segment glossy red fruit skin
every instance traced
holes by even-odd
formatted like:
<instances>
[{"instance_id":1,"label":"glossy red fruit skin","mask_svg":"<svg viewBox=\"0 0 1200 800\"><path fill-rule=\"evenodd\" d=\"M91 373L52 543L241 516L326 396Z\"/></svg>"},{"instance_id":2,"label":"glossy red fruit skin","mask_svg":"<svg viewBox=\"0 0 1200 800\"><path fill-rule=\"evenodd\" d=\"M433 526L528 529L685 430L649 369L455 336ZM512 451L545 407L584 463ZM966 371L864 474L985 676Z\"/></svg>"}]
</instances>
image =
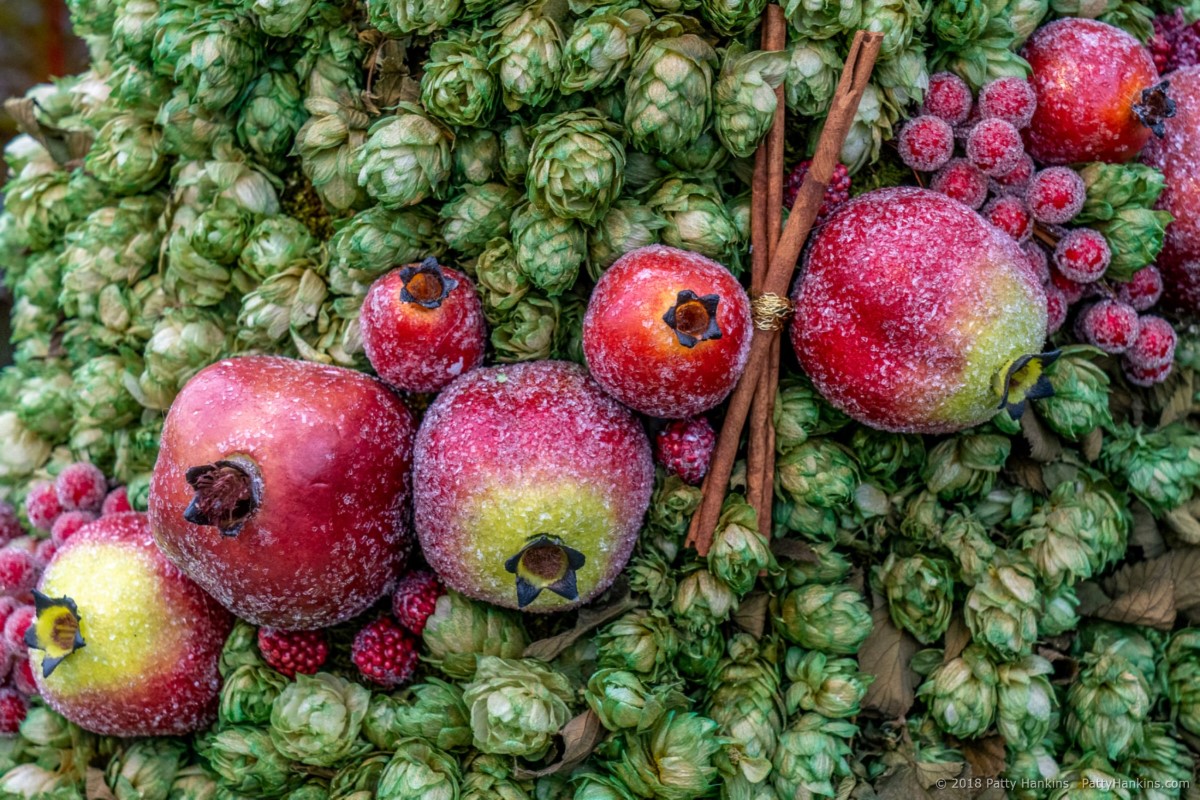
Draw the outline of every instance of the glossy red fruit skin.
<instances>
[{"instance_id":1,"label":"glossy red fruit skin","mask_svg":"<svg viewBox=\"0 0 1200 800\"><path fill-rule=\"evenodd\" d=\"M1175 218L1167 228L1164 247L1157 261L1164 284L1162 302L1169 307L1194 314L1200 313L1200 180L1200 65L1177 70L1169 75L1171 97L1176 101L1176 116L1165 121L1166 135L1161 139L1153 139L1146 149L1144 160L1164 173L1166 186L1156 206L1173 214Z\"/></svg>"},{"instance_id":2,"label":"glossy red fruit skin","mask_svg":"<svg viewBox=\"0 0 1200 800\"><path fill-rule=\"evenodd\" d=\"M470 279L464 273L439 265L442 275L456 284L435 308L428 308L413 300L403 300L404 281L401 268L392 271L373 282L362 304L361 327L365 352L374 369L386 383L402 390L417 392L436 392L459 375L480 365L483 359L486 334L481 302Z\"/></svg>"},{"instance_id":3,"label":"glossy red fruit skin","mask_svg":"<svg viewBox=\"0 0 1200 800\"><path fill-rule=\"evenodd\" d=\"M1033 69L1030 80L1037 96L1037 106L1025 136L1027 150L1040 164L1061 165L1093 161L1123 163L1135 158L1151 137L1151 132L1134 113L1133 106L1142 100L1142 92L1160 82L1151 54L1134 37L1118 28L1095 20L1067 18L1052 22L1035 32L1021 52Z\"/></svg>"},{"instance_id":4,"label":"glossy red fruit skin","mask_svg":"<svg viewBox=\"0 0 1200 800\"><path fill-rule=\"evenodd\" d=\"M605 272L593 291L583 323L583 351L592 376L606 392L634 410L655 417L678 419L695 415L719 405L734 388L747 362L752 331L749 301L744 289L725 267L696 253L654 244L626 253ZM721 335L686 346L664 318L685 290L701 297L717 295L716 322Z\"/></svg>"},{"instance_id":5,"label":"glossy red fruit skin","mask_svg":"<svg viewBox=\"0 0 1200 800\"><path fill-rule=\"evenodd\" d=\"M356 371L275 357L251 356L220 361L197 374L176 397L164 424L160 454L152 478L148 511L161 550L232 613L257 625L305 631L332 625L361 613L390 588L405 565L412 541L405 522L415 429L413 417L401 400L380 382ZM192 524L182 516L195 495L184 476L189 468L213 463L238 453L256 463L262 479L261 505L235 536L225 536L214 526Z\"/></svg>"}]
</instances>

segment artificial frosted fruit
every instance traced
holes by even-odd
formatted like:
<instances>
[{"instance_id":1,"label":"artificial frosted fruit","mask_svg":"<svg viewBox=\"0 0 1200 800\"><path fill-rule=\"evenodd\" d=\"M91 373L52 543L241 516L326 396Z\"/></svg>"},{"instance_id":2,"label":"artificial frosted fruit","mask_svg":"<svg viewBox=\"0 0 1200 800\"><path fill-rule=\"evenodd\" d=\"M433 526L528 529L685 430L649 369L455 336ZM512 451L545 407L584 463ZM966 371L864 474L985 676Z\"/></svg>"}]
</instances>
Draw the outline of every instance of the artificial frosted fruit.
<instances>
[{"instance_id":1,"label":"artificial frosted fruit","mask_svg":"<svg viewBox=\"0 0 1200 800\"><path fill-rule=\"evenodd\" d=\"M460 272L440 265L434 257L391 271L372 284L362 304L361 325L364 349L370 363L383 380L396 388L417 392L436 392L459 375L480 365L483 359L485 332L481 302L469 278Z\"/></svg>"},{"instance_id":2,"label":"artificial frosted fruit","mask_svg":"<svg viewBox=\"0 0 1200 800\"><path fill-rule=\"evenodd\" d=\"M592 381L582 367L564 362L544 361L475 370L451 382L428 409L417 435L414 459L414 522L426 559L447 587L482 601L532 611L561 611L591 600L609 585L628 560L649 501L654 474L649 440L636 418Z\"/></svg>"},{"instance_id":3,"label":"artificial frosted fruit","mask_svg":"<svg viewBox=\"0 0 1200 800\"><path fill-rule=\"evenodd\" d=\"M752 331L749 301L743 288L724 267L696 253L653 244L624 254L601 276L590 298L583 326L583 351L592 375L605 391L635 410L651 416L675 419L692 416L718 405L734 388L747 362Z\"/></svg>"},{"instance_id":4,"label":"artificial frosted fruit","mask_svg":"<svg viewBox=\"0 0 1200 800\"><path fill-rule=\"evenodd\" d=\"M914 188L893 188L865 193L838 210L813 238L794 295L797 306L790 333L793 346L817 389L834 405L861 422L884 430L932 433L955 431L985 422L1002 406L1019 413L1025 400L1049 391L1038 355L1046 337L1046 298L1019 245L964 205L936 192Z\"/></svg>"},{"instance_id":5,"label":"artificial frosted fruit","mask_svg":"<svg viewBox=\"0 0 1200 800\"><path fill-rule=\"evenodd\" d=\"M25 634L39 693L53 709L88 731L114 736L159 736L183 734L202 729L215 720L219 682L218 658L233 621L223 608L173 564L156 547L146 514L126 512L106 516L85 526L65 543L45 570L36 593L36 618Z\"/></svg>"},{"instance_id":6,"label":"artificial frosted fruit","mask_svg":"<svg viewBox=\"0 0 1200 800\"><path fill-rule=\"evenodd\" d=\"M1165 188L1158 201L1158 207L1171 213L1176 218L1167 227L1164 246L1157 261L1164 287L1162 298L1165 304L1195 314L1200 312L1200 176L1200 65L1177 70L1169 75L1171 96L1177 102L1177 116L1165 122L1165 137L1150 142L1145 153L1146 162L1164 172Z\"/></svg>"},{"instance_id":7,"label":"artificial frosted fruit","mask_svg":"<svg viewBox=\"0 0 1200 800\"><path fill-rule=\"evenodd\" d=\"M149 508L156 541L170 559L237 616L259 625L309 631L357 616L391 588L404 567L411 542L405 523L414 423L411 413L395 394L378 381L355 371L275 357L252 356L219 361L198 373L177 396L164 423L160 453L151 482Z\"/></svg>"},{"instance_id":8,"label":"artificial frosted fruit","mask_svg":"<svg viewBox=\"0 0 1200 800\"><path fill-rule=\"evenodd\" d=\"M1154 132L1161 136L1164 121L1174 114L1174 105L1159 77L1151 55L1132 35L1114 26L1092 19L1066 18L1052 22L1035 32L1021 52L1033 69L1029 80L1037 97L1036 109L1025 135L1027 151L1043 164L1066 164L1095 161L1123 163L1136 157Z\"/></svg>"}]
</instances>

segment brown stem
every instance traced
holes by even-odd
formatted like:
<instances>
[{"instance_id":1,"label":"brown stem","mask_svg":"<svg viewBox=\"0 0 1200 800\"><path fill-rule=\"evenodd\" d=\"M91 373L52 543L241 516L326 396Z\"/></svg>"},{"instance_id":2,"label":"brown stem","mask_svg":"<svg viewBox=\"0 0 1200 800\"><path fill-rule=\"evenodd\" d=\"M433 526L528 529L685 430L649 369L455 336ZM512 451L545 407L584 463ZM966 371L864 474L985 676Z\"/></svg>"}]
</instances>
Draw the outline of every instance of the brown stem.
<instances>
[{"instance_id":1,"label":"brown stem","mask_svg":"<svg viewBox=\"0 0 1200 800\"><path fill-rule=\"evenodd\" d=\"M262 500L262 482L258 467L249 459L239 455L210 464L193 467L187 470L185 478L194 491L194 496L183 515L187 521L197 525L214 526L225 536L236 536L248 520L257 512Z\"/></svg>"},{"instance_id":2,"label":"brown stem","mask_svg":"<svg viewBox=\"0 0 1200 800\"><path fill-rule=\"evenodd\" d=\"M825 190L839 161L839 155L874 67L882 42L882 34L858 30L855 36L812 162L770 264L764 286L764 292L784 296L801 252L821 206ZM755 329L747 367L732 396L704 486L702 504L692 518L686 543L704 557L708 553L750 404L779 332L774 330Z\"/></svg>"}]
</instances>

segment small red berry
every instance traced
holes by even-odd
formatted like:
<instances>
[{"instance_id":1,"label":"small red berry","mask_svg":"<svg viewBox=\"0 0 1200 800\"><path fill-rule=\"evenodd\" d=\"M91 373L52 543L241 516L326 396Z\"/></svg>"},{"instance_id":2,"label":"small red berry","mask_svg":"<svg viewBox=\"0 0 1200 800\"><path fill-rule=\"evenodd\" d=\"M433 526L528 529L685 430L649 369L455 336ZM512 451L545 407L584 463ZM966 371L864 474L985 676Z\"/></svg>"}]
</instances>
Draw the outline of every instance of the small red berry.
<instances>
[{"instance_id":1,"label":"small red berry","mask_svg":"<svg viewBox=\"0 0 1200 800\"><path fill-rule=\"evenodd\" d=\"M1138 333L1139 319L1137 312L1129 305L1105 298L1085 310L1080 319L1080 331L1087 342L1109 353L1123 353L1135 342Z\"/></svg>"},{"instance_id":2,"label":"small red berry","mask_svg":"<svg viewBox=\"0 0 1200 800\"><path fill-rule=\"evenodd\" d=\"M32 486L26 496L25 503L26 513L31 524L38 530L49 532L55 519L61 514L63 510L57 496L54 483L48 482L38 482Z\"/></svg>"},{"instance_id":3,"label":"small red berry","mask_svg":"<svg viewBox=\"0 0 1200 800\"><path fill-rule=\"evenodd\" d=\"M1029 240L1033 232L1033 220L1023 200L1013 195L1003 195L992 200L983 210L983 216L994 225L1017 241L1022 243Z\"/></svg>"},{"instance_id":4,"label":"small red berry","mask_svg":"<svg viewBox=\"0 0 1200 800\"><path fill-rule=\"evenodd\" d=\"M949 72L941 72L930 77L925 96L923 108L926 113L934 115L953 125L966 121L972 110L973 97L969 86L958 76Z\"/></svg>"},{"instance_id":5,"label":"small red berry","mask_svg":"<svg viewBox=\"0 0 1200 800\"><path fill-rule=\"evenodd\" d=\"M0 734L10 735L18 733L20 724L24 721L28 710L28 701L14 689L6 687L0 689Z\"/></svg>"},{"instance_id":6,"label":"small red berry","mask_svg":"<svg viewBox=\"0 0 1200 800\"><path fill-rule=\"evenodd\" d=\"M95 513L84 511L67 511L60 515L55 521L51 529L51 540L57 545L62 545L82 527L97 518Z\"/></svg>"},{"instance_id":7,"label":"small red berry","mask_svg":"<svg viewBox=\"0 0 1200 800\"><path fill-rule=\"evenodd\" d=\"M422 633L428 618L435 609L437 601L445 592L435 573L427 570L418 570L403 576L399 581L392 597L392 612L399 624L413 634L418 635Z\"/></svg>"},{"instance_id":8,"label":"small red berry","mask_svg":"<svg viewBox=\"0 0 1200 800\"><path fill-rule=\"evenodd\" d=\"M18 692L27 697L34 696L39 694L30 657L26 648L14 658L9 674L11 684Z\"/></svg>"},{"instance_id":9,"label":"small red berry","mask_svg":"<svg viewBox=\"0 0 1200 800\"><path fill-rule=\"evenodd\" d=\"M1002 175L1016 167L1025 151L1019 131L1010 123L1001 119L994 118L983 120L973 127L968 135L966 149L968 160L989 176Z\"/></svg>"},{"instance_id":10,"label":"small red berry","mask_svg":"<svg viewBox=\"0 0 1200 800\"><path fill-rule=\"evenodd\" d=\"M1068 279L1081 283L1090 283L1100 279L1107 269L1111 260L1111 251L1103 235L1091 228L1079 228L1070 231L1058 241L1054 256L1055 266Z\"/></svg>"},{"instance_id":11,"label":"small red berry","mask_svg":"<svg viewBox=\"0 0 1200 800\"><path fill-rule=\"evenodd\" d=\"M1127 362L1142 371L1153 370L1173 361L1175 348L1177 343L1177 334L1169 322L1161 317L1150 315L1145 315L1140 318L1137 336L1125 355Z\"/></svg>"},{"instance_id":12,"label":"small red berry","mask_svg":"<svg viewBox=\"0 0 1200 800\"><path fill-rule=\"evenodd\" d=\"M11 597L0 597L0 631L1 633L9 617L21 604ZM0 635L0 650L7 646L3 639L2 635Z\"/></svg>"},{"instance_id":13,"label":"small red berry","mask_svg":"<svg viewBox=\"0 0 1200 800\"><path fill-rule=\"evenodd\" d=\"M1068 310L1067 300L1063 292L1051 284L1044 287L1047 300L1047 333L1052 334L1060 330L1066 319Z\"/></svg>"},{"instance_id":14,"label":"small red berry","mask_svg":"<svg viewBox=\"0 0 1200 800\"><path fill-rule=\"evenodd\" d=\"M128 490L126 486L120 486L108 493L103 502L101 508L101 515L106 516L111 514L128 512L133 510L128 497Z\"/></svg>"},{"instance_id":15,"label":"small red berry","mask_svg":"<svg viewBox=\"0 0 1200 800\"><path fill-rule=\"evenodd\" d=\"M1118 285L1117 291L1119 300L1127 303L1139 311L1146 311L1155 305L1163 294L1163 280L1161 274L1155 266L1147 266L1134 273L1129 281Z\"/></svg>"},{"instance_id":16,"label":"small red berry","mask_svg":"<svg viewBox=\"0 0 1200 800\"><path fill-rule=\"evenodd\" d=\"M0 501L0 546L6 545L13 539L23 535L24 531L20 523L15 507L8 502Z\"/></svg>"},{"instance_id":17,"label":"small red berry","mask_svg":"<svg viewBox=\"0 0 1200 800\"><path fill-rule=\"evenodd\" d=\"M1143 369L1133 364L1127 359L1122 359L1122 365L1123 371L1128 381L1135 385L1146 388L1165 381L1173 369L1173 362L1168 362L1156 368Z\"/></svg>"},{"instance_id":18,"label":"small red berry","mask_svg":"<svg viewBox=\"0 0 1200 800\"><path fill-rule=\"evenodd\" d=\"M1028 127L1036 109L1037 99L1033 88L1025 79L1018 77L1003 77L984 85L980 92L978 103L981 115L985 118L998 118L1008 122L1018 129Z\"/></svg>"},{"instance_id":19,"label":"small red berry","mask_svg":"<svg viewBox=\"0 0 1200 800\"><path fill-rule=\"evenodd\" d=\"M901 131L897 141L900 157L906 165L918 171L929 172L938 170L952 157L954 150L954 133L949 123L939 117L932 115L925 115L913 119L907 123Z\"/></svg>"},{"instance_id":20,"label":"small red berry","mask_svg":"<svg viewBox=\"0 0 1200 800\"><path fill-rule=\"evenodd\" d=\"M55 480L55 489L60 505L65 511L74 510L96 511L100 509L107 491L107 481L103 473L98 467L86 462L78 462L65 467Z\"/></svg>"},{"instance_id":21,"label":"small red berry","mask_svg":"<svg viewBox=\"0 0 1200 800\"><path fill-rule=\"evenodd\" d=\"M979 209L987 198L988 186L987 179L983 172L962 157L950 160L934 177L930 188L962 203L973 209Z\"/></svg>"},{"instance_id":22,"label":"small red berry","mask_svg":"<svg viewBox=\"0 0 1200 800\"><path fill-rule=\"evenodd\" d=\"M389 617L384 616L373 621L358 632L352 644L351 658L363 676L374 683L385 687L392 688L408 682L414 673L418 660L416 640Z\"/></svg>"},{"instance_id":23,"label":"small red berry","mask_svg":"<svg viewBox=\"0 0 1200 800\"><path fill-rule=\"evenodd\" d=\"M34 558L37 563L42 570L50 563L57 551L58 545L50 538L39 540L34 552Z\"/></svg>"},{"instance_id":24,"label":"small red berry","mask_svg":"<svg viewBox=\"0 0 1200 800\"><path fill-rule=\"evenodd\" d=\"M677 475L688 484L697 485L702 481L709 467L712 453L716 443L716 433L706 417L693 417L688 419L672 421L659 431L655 438L655 459L669 473Z\"/></svg>"},{"instance_id":25,"label":"small red berry","mask_svg":"<svg viewBox=\"0 0 1200 800\"><path fill-rule=\"evenodd\" d=\"M835 168L834 173L825 190L821 207L818 213L817 222L821 222L841 205L850 199L851 180L848 168L839 162ZM791 170L785 183L784 192L784 202L788 210L792 208L812 161L806 159Z\"/></svg>"},{"instance_id":26,"label":"small red berry","mask_svg":"<svg viewBox=\"0 0 1200 800\"><path fill-rule=\"evenodd\" d=\"M1031 181L1026 194L1026 198L1035 219L1040 222L1048 224L1063 224L1068 222L1080 213L1086 198L1086 186L1082 178L1076 171L1067 167L1050 167L1037 173Z\"/></svg>"},{"instance_id":27,"label":"small red berry","mask_svg":"<svg viewBox=\"0 0 1200 800\"><path fill-rule=\"evenodd\" d=\"M1078 302L1083 296L1086 288L1085 284L1076 282L1068 278L1056 269L1052 267L1050 284L1062 292L1068 304L1072 305Z\"/></svg>"},{"instance_id":28,"label":"small red berry","mask_svg":"<svg viewBox=\"0 0 1200 800\"><path fill-rule=\"evenodd\" d=\"M289 631L260 626L257 636L258 647L267 664L282 674L293 678L297 673L306 674L315 674L325 662L328 656L328 645L322 631Z\"/></svg>"},{"instance_id":29,"label":"small red berry","mask_svg":"<svg viewBox=\"0 0 1200 800\"><path fill-rule=\"evenodd\" d=\"M1025 255L1031 271L1039 283L1046 284L1051 278L1048 256L1046 252L1038 243L1031 241L1022 245L1022 249Z\"/></svg>"},{"instance_id":30,"label":"small red berry","mask_svg":"<svg viewBox=\"0 0 1200 800\"><path fill-rule=\"evenodd\" d=\"M1016 166L1005 174L994 176L993 181L1000 192L1006 194L1024 194L1037 168L1029 154L1024 154L1018 161Z\"/></svg>"},{"instance_id":31,"label":"small red berry","mask_svg":"<svg viewBox=\"0 0 1200 800\"><path fill-rule=\"evenodd\" d=\"M7 617L3 630L3 638L8 647L15 653L23 652L27 646L25 642L25 634L34 621L36 615L35 608L31 605L21 605L12 611Z\"/></svg>"},{"instance_id":32,"label":"small red berry","mask_svg":"<svg viewBox=\"0 0 1200 800\"><path fill-rule=\"evenodd\" d=\"M34 556L26 551L9 546L0 550L0 593L9 596L19 596L27 593L35 587L40 574L40 568Z\"/></svg>"}]
</instances>

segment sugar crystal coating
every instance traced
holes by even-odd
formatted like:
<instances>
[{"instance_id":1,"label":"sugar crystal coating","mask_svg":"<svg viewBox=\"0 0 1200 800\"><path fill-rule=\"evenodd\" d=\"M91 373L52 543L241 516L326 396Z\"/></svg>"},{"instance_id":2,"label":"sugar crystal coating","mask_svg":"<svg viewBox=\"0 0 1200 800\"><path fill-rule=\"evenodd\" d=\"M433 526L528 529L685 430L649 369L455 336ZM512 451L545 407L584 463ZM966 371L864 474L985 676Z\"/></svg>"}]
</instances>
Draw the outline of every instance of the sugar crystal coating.
<instances>
[{"instance_id":1,"label":"sugar crystal coating","mask_svg":"<svg viewBox=\"0 0 1200 800\"><path fill-rule=\"evenodd\" d=\"M1139 311L1146 311L1155 305L1162 296L1164 289L1162 276L1159 270L1153 266L1147 266L1135 272L1129 281L1117 285L1118 298Z\"/></svg>"},{"instance_id":2,"label":"sugar crystal coating","mask_svg":"<svg viewBox=\"0 0 1200 800\"><path fill-rule=\"evenodd\" d=\"M1022 251L1026 254L1026 259L1031 271L1040 284L1045 284L1050 281L1051 277L1049 265L1049 258L1045 249L1035 241L1029 241L1022 245Z\"/></svg>"},{"instance_id":3,"label":"sugar crystal coating","mask_svg":"<svg viewBox=\"0 0 1200 800\"><path fill-rule=\"evenodd\" d=\"M42 481L34 484L28 491L25 501L25 509L31 525L38 530L49 532L55 519L62 513L63 509L58 499L54 484L47 481Z\"/></svg>"},{"instance_id":4,"label":"sugar crystal coating","mask_svg":"<svg viewBox=\"0 0 1200 800\"><path fill-rule=\"evenodd\" d=\"M1027 127L1032 119L1037 103L1037 98L1032 86L1023 77L1007 76L992 81L984 85L979 93L978 104L981 115L985 118L998 118L1009 122L1019 129Z\"/></svg>"},{"instance_id":5,"label":"sugar crystal coating","mask_svg":"<svg viewBox=\"0 0 1200 800\"><path fill-rule=\"evenodd\" d=\"M16 509L9 503L4 501L0 501L0 546L3 546L24 533L18 517Z\"/></svg>"},{"instance_id":6,"label":"sugar crystal coating","mask_svg":"<svg viewBox=\"0 0 1200 800\"><path fill-rule=\"evenodd\" d=\"M1086 187L1084 181L1076 171L1066 167L1050 167L1039 172L1033 177L1027 190L1026 198L1032 214L1037 221L1049 224L1065 224L1078 215L1086 199Z\"/></svg>"},{"instance_id":7,"label":"sugar crystal coating","mask_svg":"<svg viewBox=\"0 0 1200 800\"><path fill-rule=\"evenodd\" d=\"M1173 362L1168 362L1158 367L1144 368L1130 362L1127 358L1122 358L1122 365L1123 371L1129 383L1146 388L1165 381L1169 376L1173 368Z\"/></svg>"},{"instance_id":8,"label":"sugar crystal coating","mask_svg":"<svg viewBox=\"0 0 1200 800\"><path fill-rule=\"evenodd\" d=\"M1084 284L1095 282L1103 276L1111 260L1111 251L1103 235L1093 229L1087 228L1079 228L1071 231L1061 238L1056 246L1054 258L1056 268L1067 279Z\"/></svg>"},{"instance_id":9,"label":"sugar crystal coating","mask_svg":"<svg viewBox=\"0 0 1200 800\"><path fill-rule=\"evenodd\" d=\"M1137 336L1125 355L1128 362L1140 370L1145 371L1157 369L1173 360L1177 340L1177 336L1174 329L1168 321L1158 316L1145 315L1140 318Z\"/></svg>"},{"instance_id":10,"label":"sugar crystal coating","mask_svg":"<svg viewBox=\"0 0 1200 800\"><path fill-rule=\"evenodd\" d=\"M962 203L972 209L979 209L988 197L988 180L982 171L964 158L953 158L934 177L930 188Z\"/></svg>"},{"instance_id":11,"label":"sugar crystal coating","mask_svg":"<svg viewBox=\"0 0 1200 800\"><path fill-rule=\"evenodd\" d=\"M1023 195L1036 171L1036 167L1031 157L1027 153L1022 155L1015 166L1004 174L992 176L992 184L997 193Z\"/></svg>"},{"instance_id":12,"label":"sugar crystal coating","mask_svg":"<svg viewBox=\"0 0 1200 800\"><path fill-rule=\"evenodd\" d=\"M1067 299L1061 290L1051 284L1044 287L1047 300L1047 324L1048 334L1056 333L1066 321L1068 310Z\"/></svg>"},{"instance_id":13,"label":"sugar crystal coating","mask_svg":"<svg viewBox=\"0 0 1200 800\"><path fill-rule=\"evenodd\" d=\"M1006 234L1018 242L1023 243L1029 240L1033 232L1033 219L1026 204L1018 197L1010 195L1005 195L993 199L983 210L983 216L990 222Z\"/></svg>"},{"instance_id":14,"label":"sugar crystal coating","mask_svg":"<svg viewBox=\"0 0 1200 800\"><path fill-rule=\"evenodd\" d=\"M1104 299L1087 308L1079 318L1080 331L1087 342L1108 353L1122 353L1131 347L1136 339L1140 324L1137 312L1130 306L1111 299Z\"/></svg>"},{"instance_id":15,"label":"sugar crystal coating","mask_svg":"<svg viewBox=\"0 0 1200 800\"><path fill-rule=\"evenodd\" d=\"M940 168L952 157L954 150L954 136L952 128L945 120L933 115L924 115L913 119L906 123L897 140L897 145L901 158L905 164L918 171L931 172Z\"/></svg>"},{"instance_id":16,"label":"sugar crystal coating","mask_svg":"<svg viewBox=\"0 0 1200 800\"><path fill-rule=\"evenodd\" d=\"M98 511L107 493L107 481L102 471L96 466L86 462L78 462L65 467L55 479L55 490L61 507L66 511L78 510L89 511Z\"/></svg>"},{"instance_id":17,"label":"sugar crystal coating","mask_svg":"<svg viewBox=\"0 0 1200 800\"><path fill-rule=\"evenodd\" d=\"M992 176L1005 174L1017 166L1024 154L1024 148L1019 131L1010 123L1004 120L992 118L983 120L973 127L967 137L966 150L968 160L986 174Z\"/></svg>"},{"instance_id":18,"label":"sugar crystal coating","mask_svg":"<svg viewBox=\"0 0 1200 800\"><path fill-rule=\"evenodd\" d=\"M939 117L953 125L966 121L972 110L973 97L969 86L958 76L949 72L941 72L930 77L924 100L923 108L925 112Z\"/></svg>"}]
</instances>

